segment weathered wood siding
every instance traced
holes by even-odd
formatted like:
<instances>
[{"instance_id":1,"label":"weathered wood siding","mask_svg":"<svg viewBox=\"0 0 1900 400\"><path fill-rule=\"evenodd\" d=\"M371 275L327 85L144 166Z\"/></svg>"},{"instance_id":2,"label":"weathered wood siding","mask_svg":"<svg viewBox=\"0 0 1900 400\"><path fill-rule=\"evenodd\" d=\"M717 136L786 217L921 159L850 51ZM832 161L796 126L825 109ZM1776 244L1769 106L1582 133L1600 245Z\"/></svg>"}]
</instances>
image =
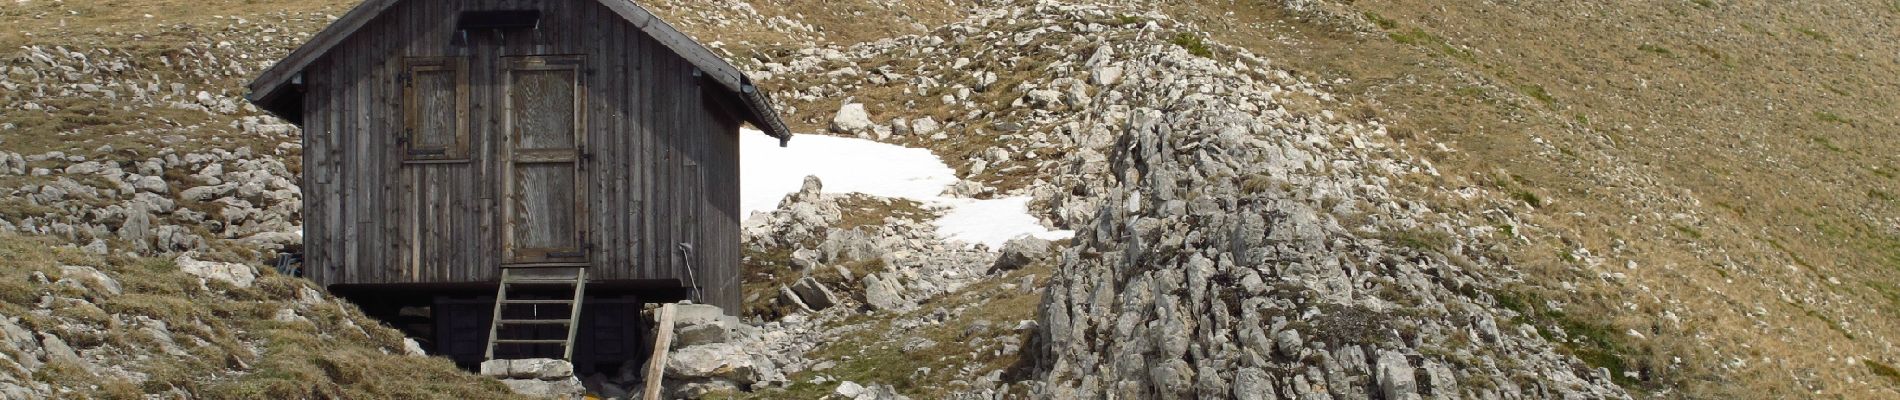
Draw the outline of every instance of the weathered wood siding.
<instances>
[{"instance_id":1,"label":"weathered wood siding","mask_svg":"<svg viewBox=\"0 0 1900 400\"><path fill-rule=\"evenodd\" d=\"M693 75L694 67L594 1L467 0L463 1L404 1L376 19L304 70L306 270L320 284L479 282L496 280L503 260L503 176L510 161L504 146L504 67L515 56L575 55L585 57L580 86L585 89L583 178L588 254L593 279L671 279L700 288L700 301L731 308L739 307L738 122ZM400 140L406 125L401 77L412 57L455 57L467 61L467 158L411 162ZM538 30L457 32L453 23L461 10L539 9L544 13ZM692 245L691 258L681 251L681 242Z\"/></svg>"}]
</instances>

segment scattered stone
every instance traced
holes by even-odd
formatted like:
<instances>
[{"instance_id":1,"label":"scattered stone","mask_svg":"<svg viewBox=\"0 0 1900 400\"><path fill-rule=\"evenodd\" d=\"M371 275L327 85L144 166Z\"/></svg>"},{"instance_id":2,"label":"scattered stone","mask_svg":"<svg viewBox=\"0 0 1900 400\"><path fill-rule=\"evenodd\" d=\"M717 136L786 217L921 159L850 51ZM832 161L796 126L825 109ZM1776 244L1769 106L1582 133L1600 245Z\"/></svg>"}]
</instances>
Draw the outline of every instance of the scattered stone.
<instances>
[{"instance_id":1,"label":"scattered stone","mask_svg":"<svg viewBox=\"0 0 1900 400\"><path fill-rule=\"evenodd\" d=\"M837 304L835 295L824 285L811 277L805 277L797 281L791 288L802 302L814 310L821 310Z\"/></svg>"},{"instance_id":2,"label":"scattered stone","mask_svg":"<svg viewBox=\"0 0 1900 400\"><path fill-rule=\"evenodd\" d=\"M180 255L175 261L181 272L193 275L206 280L215 280L224 282L239 288L249 288L256 278L256 272L254 268L248 265L232 263L205 261L193 259L190 255Z\"/></svg>"},{"instance_id":3,"label":"scattered stone","mask_svg":"<svg viewBox=\"0 0 1900 400\"><path fill-rule=\"evenodd\" d=\"M851 103L842 106L832 120L831 131L846 134L861 134L870 131L874 124L871 119L863 104Z\"/></svg>"},{"instance_id":4,"label":"scattered stone","mask_svg":"<svg viewBox=\"0 0 1900 400\"><path fill-rule=\"evenodd\" d=\"M1016 270L1028 265L1046 260L1049 256L1052 243L1046 240L1029 236L1024 236L1005 242L995 263L992 268L992 272Z\"/></svg>"},{"instance_id":5,"label":"scattered stone","mask_svg":"<svg viewBox=\"0 0 1900 400\"><path fill-rule=\"evenodd\" d=\"M901 294L903 290L902 286L889 276L885 274L875 274L864 277L864 293L866 304L874 309L882 311L905 311L914 308L915 304L904 298Z\"/></svg>"}]
</instances>

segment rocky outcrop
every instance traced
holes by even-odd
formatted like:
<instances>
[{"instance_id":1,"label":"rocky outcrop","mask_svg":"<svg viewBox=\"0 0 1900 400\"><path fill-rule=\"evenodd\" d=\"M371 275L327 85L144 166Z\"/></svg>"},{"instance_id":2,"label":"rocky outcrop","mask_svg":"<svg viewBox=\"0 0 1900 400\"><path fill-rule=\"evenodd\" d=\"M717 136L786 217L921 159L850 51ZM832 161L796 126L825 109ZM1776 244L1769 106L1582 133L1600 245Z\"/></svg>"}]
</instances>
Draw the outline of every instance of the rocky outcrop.
<instances>
[{"instance_id":1,"label":"rocky outcrop","mask_svg":"<svg viewBox=\"0 0 1900 400\"><path fill-rule=\"evenodd\" d=\"M1559 352L1532 328L1510 324L1515 312L1499 307L1486 293L1513 276L1458 238L1477 231L1442 232L1444 243L1395 242L1387 232L1437 232L1445 229L1420 222L1442 218L1387 192L1387 182L1403 174L1429 173L1431 165L1389 152L1382 127L1341 122L1329 112L1295 112L1282 99L1291 92L1314 99L1328 96L1238 49L1221 48L1234 59L1222 63L1137 37L1122 43L1104 43L1077 68L1092 68L1094 102L1068 131L1080 148L1062 161L1072 174L1056 178L1050 199L1060 220L1079 231L1072 247L1064 249L1039 312L1037 394L1052 398L1285 398L1289 399L1628 398L1606 373Z\"/></svg>"},{"instance_id":2,"label":"rocky outcrop","mask_svg":"<svg viewBox=\"0 0 1900 400\"><path fill-rule=\"evenodd\" d=\"M664 367L663 390L671 398L700 398L712 393L746 391L784 383L786 378L775 361L769 355L760 329L745 323L715 306L691 304L674 304L674 335ZM645 383L635 383L645 378L639 375L645 368L623 368L619 381L635 393L642 392Z\"/></svg>"}]
</instances>

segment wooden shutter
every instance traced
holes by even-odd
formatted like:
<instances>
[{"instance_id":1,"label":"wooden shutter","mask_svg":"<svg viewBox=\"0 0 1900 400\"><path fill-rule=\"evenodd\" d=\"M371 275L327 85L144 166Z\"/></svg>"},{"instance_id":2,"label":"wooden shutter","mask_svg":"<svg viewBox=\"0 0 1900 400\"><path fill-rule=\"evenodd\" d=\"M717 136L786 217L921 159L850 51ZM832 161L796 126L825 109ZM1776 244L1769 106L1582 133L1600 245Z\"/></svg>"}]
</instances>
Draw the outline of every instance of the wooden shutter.
<instances>
[{"instance_id":1,"label":"wooden shutter","mask_svg":"<svg viewBox=\"0 0 1900 400\"><path fill-rule=\"evenodd\" d=\"M404 127L400 142L409 161L462 160L467 158L469 122L468 114L469 98L467 60L459 57L418 57L406 59L404 72L399 79L403 87Z\"/></svg>"},{"instance_id":2,"label":"wooden shutter","mask_svg":"<svg viewBox=\"0 0 1900 400\"><path fill-rule=\"evenodd\" d=\"M586 178L584 164L584 108L586 92L580 78L584 59L578 56L507 57L503 69L505 89L503 113L508 161L504 178L505 199L503 243L505 262L516 264L574 264L586 262Z\"/></svg>"}]
</instances>

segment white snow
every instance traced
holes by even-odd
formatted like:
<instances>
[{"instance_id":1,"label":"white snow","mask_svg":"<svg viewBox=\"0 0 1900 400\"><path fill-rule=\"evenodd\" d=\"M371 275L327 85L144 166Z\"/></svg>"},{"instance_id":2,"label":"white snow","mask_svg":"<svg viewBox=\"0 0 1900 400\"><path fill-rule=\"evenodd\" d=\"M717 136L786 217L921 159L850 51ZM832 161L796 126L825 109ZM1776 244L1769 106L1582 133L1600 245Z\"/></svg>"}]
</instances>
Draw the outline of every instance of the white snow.
<instances>
[{"instance_id":1,"label":"white snow","mask_svg":"<svg viewBox=\"0 0 1900 400\"><path fill-rule=\"evenodd\" d=\"M1047 229L1028 213L1028 197L1009 197L984 200L942 196L944 189L958 181L953 170L927 149L912 148L860 139L815 135L796 136L789 147L779 147L777 140L751 128L741 131L741 213L746 216L774 210L783 197L798 190L805 176L814 175L821 179L826 193L860 193L874 196L910 199L944 211L944 215L935 222L938 234L948 240L999 248L1007 240L1024 235L1054 240L1072 237L1073 232Z\"/></svg>"}]
</instances>

